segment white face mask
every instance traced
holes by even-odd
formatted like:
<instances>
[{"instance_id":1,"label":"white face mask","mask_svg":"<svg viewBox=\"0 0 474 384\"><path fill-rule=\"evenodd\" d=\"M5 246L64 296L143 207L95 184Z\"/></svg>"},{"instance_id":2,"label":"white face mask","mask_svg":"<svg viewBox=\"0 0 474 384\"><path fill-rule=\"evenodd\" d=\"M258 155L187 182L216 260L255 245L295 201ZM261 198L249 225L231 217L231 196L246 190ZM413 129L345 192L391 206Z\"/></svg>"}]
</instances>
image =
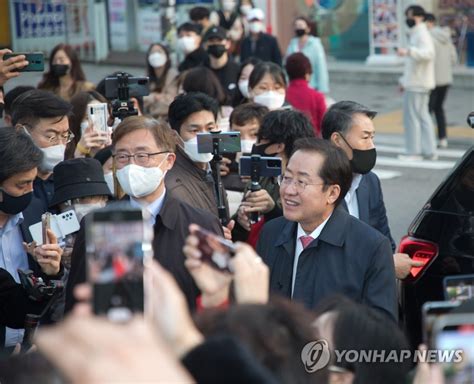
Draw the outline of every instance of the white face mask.
<instances>
[{"instance_id":1,"label":"white face mask","mask_svg":"<svg viewBox=\"0 0 474 384\"><path fill-rule=\"evenodd\" d=\"M199 153L198 151L197 136L193 138L186 141L184 141L184 150L193 162L207 163L211 161L213 157L212 153Z\"/></svg>"},{"instance_id":2,"label":"white face mask","mask_svg":"<svg viewBox=\"0 0 474 384\"><path fill-rule=\"evenodd\" d=\"M251 32L254 33L259 33L263 31L264 30L264 26L262 22L258 21L256 22L251 22L249 27Z\"/></svg>"},{"instance_id":3,"label":"white face mask","mask_svg":"<svg viewBox=\"0 0 474 384\"><path fill-rule=\"evenodd\" d=\"M224 0L222 3L222 7L224 11L230 12L234 10L236 6L236 2L233 0Z\"/></svg>"},{"instance_id":4,"label":"white face mask","mask_svg":"<svg viewBox=\"0 0 474 384\"><path fill-rule=\"evenodd\" d=\"M150 168L139 166L135 164L130 164L121 169L116 172L117 178L120 185L126 194L136 198L140 198L151 194L159 187L164 178L165 174L160 167L163 162L157 167L152 167Z\"/></svg>"},{"instance_id":5,"label":"white face mask","mask_svg":"<svg viewBox=\"0 0 474 384\"><path fill-rule=\"evenodd\" d=\"M104 174L104 178L110 191L113 196L114 194L115 188L113 174L111 171L110 173Z\"/></svg>"},{"instance_id":6,"label":"white face mask","mask_svg":"<svg viewBox=\"0 0 474 384\"><path fill-rule=\"evenodd\" d=\"M148 62L153 68L157 68L161 67L165 65L167 60L167 57L164 53L160 52L153 52L155 53L151 53L148 58Z\"/></svg>"},{"instance_id":7,"label":"white face mask","mask_svg":"<svg viewBox=\"0 0 474 384\"><path fill-rule=\"evenodd\" d=\"M106 203L104 202L97 202L95 203L82 204L82 203L73 204L73 208L76 214L78 221L80 222L84 216L85 216L89 213L95 210L105 207Z\"/></svg>"},{"instance_id":8,"label":"white face mask","mask_svg":"<svg viewBox=\"0 0 474 384\"><path fill-rule=\"evenodd\" d=\"M196 49L196 45L195 38L191 36L184 36L178 39L177 48L186 54L192 52Z\"/></svg>"},{"instance_id":9,"label":"white face mask","mask_svg":"<svg viewBox=\"0 0 474 384\"><path fill-rule=\"evenodd\" d=\"M271 110L275 110L282 107L284 103L285 99L285 93L281 93L273 91L269 91L260 94L253 97L253 101L260 104L265 106Z\"/></svg>"},{"instance_id":10,"label":"white face mask","mask_svg":"<svg viewBox=\"0 0 474 384\"><path fill-rule=\"evenodd\" d=\"M241 152L244 153L251 153L253 145L256 144L256 140L241 140Z\"/></svg>"},{"instance_id":11,"label":"white face mask","mask_svg":"<svg viewBox=\"0 0 474 384\"><path fill-rule=\"evenodd\" d=\"M243 80L238 82L238 87L241 93L244 97L248 99L249 97L249 90L248 88L249 84L249 80Z\"/></svg>"},{"instance_id":12,"label":"white face mask","mask_svg":"<svg viewBox=\"0 0 474 384\"><path fill-rule=\"evenodd\" d=\"M43 158L42 163L40 167L41 171L48 173L53 172L54 167L59 163L64 160L64 154L66 146L62 144L57 145L45 148L41 148L43 154Z\"/></svg>"},{"instance_id":13,"label":"white face mask","mask_svg":"<svg viewBox=\"0 0 474 384\"><path fill-rule=\"evenodd\" d=\"M240 6L240 10L243 15L247 15L248 13L252 8L253 7L249 4L245 4Z\"/></svg>"}]
</instances>

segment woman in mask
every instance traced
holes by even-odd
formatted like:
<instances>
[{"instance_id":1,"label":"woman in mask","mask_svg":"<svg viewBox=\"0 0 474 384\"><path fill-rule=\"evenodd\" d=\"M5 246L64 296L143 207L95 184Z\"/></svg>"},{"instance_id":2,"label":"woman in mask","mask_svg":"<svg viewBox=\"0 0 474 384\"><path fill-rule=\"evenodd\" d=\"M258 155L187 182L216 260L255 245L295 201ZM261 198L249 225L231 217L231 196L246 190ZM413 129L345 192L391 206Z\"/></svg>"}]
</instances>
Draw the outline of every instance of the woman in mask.
<instances>
[{"instance_id":1,"label":"woman in mask","mask_svg":"<svg viewBox=\"0 0 474 384\"><path fill-rule=\"evenodd\" d=\"M86 91L94 89L94 84L87 82L77 54L70 45L62 44L58 44L51 52L49 64L50 68L49 72L45 73L42 80L38 85L38 89L45 89L53 92L62 98L68 101L79 92Z\"/></svg>"},{"instance_id":2,"label":"woman in mask","mask_svg":"<svg viewBox=\"0 0 474 384\"><path fill-rule=\"evenodd\" d=\"M60 163L55 167L53 172L54 178L54 194L49 207L57 209L62 213L73 209L79 222L89 213L97 209L104 208L111 193L107 184L104 178L104 174L100 162L94 159L88 158L66 160ZM74 233L61 239L65 248L63 256L63 263L69 267L71 261L70 256L74 243L76 234Z\"/></svg>"},{"instance_id":3,"label":"woman in mask","mask_svg":"<svg viewBox=\"0 0 474 384\"><path fill-rule=\"evenodd\" d=\"M310 61L313 72L309 81L309 85L314 89L325 94L329 94L329 79L325 52L322 44L320 38L316 37L316 25L307 18L303 16L299 16L295 20L293 25L294 29L295 37L291 40L287 49L286 56L287 57L296 52L302 52Z\"/></svg>"},{"instance_id":4,"label":"woman in mask","mask_svg":"<svg viewBox=\"0 0 474 384\"><path fill-rule=\"evenodd\" d=\"M231 46L229 50L229 53L234 56L238 56L240 52L240 45L244 35L244 26L240 11L240 6L237 0L220 0L220 9L212 13L210 17L211 23L222 27L229 31L229 37L231 41Z\"/></svg>"},{"instance_id":5,"label":"woman in mask","mask_svg":"<svg viewBox=\"0 0 474 384\"><path fill-rule=\"evenodd\" d=\"M241 104L247 103L249 100L249 79L252 72L255 66L262 62L258 58L252 57L242 63L240 69L238 76L238 86L236 91L234 95L233 106L234 108Z\"/></svg>"},{"instance_id":6,"label":"woman in mask","mask_svg":"<svg viewBox=\"0 0 474 384\"><path fill-rule=\"evenodd\" d=\"M111 138L110 139L111 131L109 127L113 122L111 115L110 103L98 92L92 90L87 92L80 92L71 99L71 103L73 107L73 112L69 118L69 127L74 136L73 140L67 144L65 155L65 159L85 157L92 157L101 149L110 144ZM95 125L93 121L90 119L87 111L93 104L106 103L108 108L107 130Z\"/></svg>"},{"instance_id":7,"label":"woman in mask","mask_svg":"<svg viewBox=\"0 0 474 384\"><path fill-rule=\"evenodd\" d=\"M266 106L270 111L283 108L283 107L287 109L291 107L285 106L286 86L286 79L281 67L271 62L263 62L256 65L249 78L249 99L253 102Z\"/></svg>"},{"instance_id":8,"label":"woman in mask","mask_svg":"<svg viewBox=\"0 0 474 384\"><path fill-rule=\"evenodd\" d=\"M178 71L172 67L168 49L162 44L158 43L151 44L147 52L147 75L150 79L149 86L150 94L144 97L144 102L145 112L156 118L166 116L169 105L176 96L178 92L176 81L178 75Z\"/></svg>"}]
</instances>

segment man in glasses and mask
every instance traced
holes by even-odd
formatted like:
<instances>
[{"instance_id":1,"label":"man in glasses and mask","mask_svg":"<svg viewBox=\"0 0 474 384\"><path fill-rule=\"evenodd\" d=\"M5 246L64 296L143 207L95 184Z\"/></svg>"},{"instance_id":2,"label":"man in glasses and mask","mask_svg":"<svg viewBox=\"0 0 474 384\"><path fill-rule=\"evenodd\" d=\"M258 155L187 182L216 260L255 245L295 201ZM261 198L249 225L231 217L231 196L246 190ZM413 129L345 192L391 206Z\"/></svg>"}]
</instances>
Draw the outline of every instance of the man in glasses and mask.
<instances>
[{"instance_id":1,"label":"man in glasses and mask","mask_svg":"<svg viewBox=\"0 0 474 384\"><path fill-rule=\"evenodd\" d=\"M419 266L419 262L413 261L407 254L396 253L396 246L390 231L379 178L372 170L376 162L376 150L374 141L375 129L373 122L376 112L362 105L352 101L341 101L331 106L324 116L322 123L322 135L324 139L329 140L344 151L350 160L351 167L353 172L353 180L350 188L341 204L349 213L370 225L386 236L390 241L394 257L397 278L405 278L412 267Z\"/></svg>"},{"instance_id":2,"label":"man in glasses and mask","mask_svg":"<svg viewBox=\"0 0 474 384\"><path fill-rule=\"evenodd\" d=\"M33 197L31 202L23 213L24 217L22 228L25 241L31 242L32 238L28 227L41 221L41 215L47 211L54 193L54 182L52 176L53 168L64 159L65 147L75 136L70 132L68 117L72 110L71 104L52 93L48 91L34 89L26 92L17 97L11 106L11 115L12 125L22 128L32 139L34 143L38 146L43 154L43 159L38 168L38 173L33 186Z\"/></svg>"}]
</instances>

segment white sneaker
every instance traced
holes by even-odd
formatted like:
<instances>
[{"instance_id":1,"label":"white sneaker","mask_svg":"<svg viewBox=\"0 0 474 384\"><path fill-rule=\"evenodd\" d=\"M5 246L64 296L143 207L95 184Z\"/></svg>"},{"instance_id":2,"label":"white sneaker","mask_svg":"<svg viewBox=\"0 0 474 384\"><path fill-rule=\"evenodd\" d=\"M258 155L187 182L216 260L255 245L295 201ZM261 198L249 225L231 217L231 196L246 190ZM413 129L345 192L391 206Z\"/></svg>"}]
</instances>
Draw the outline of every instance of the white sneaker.
<instances>
[{"instance_id":1,"label":"white sneaker","mask_svg":"<svg viewBox=\"0 0 474 384\"><path fill-rule=\"evenodd\" d=\"M438 148L446 148L448 147L448 143L447 138L442 138L444 139L440 139L438 144Z\"/></svg>"},{"instance_id":2,"label":"white sneaker","mask_svg":"<svg viewBox=\"0 0 474 384\"><path fill-rule=\"evenodd\" d=\"M420 155L416 155L400 154L399 156L398 154L398 159L404 161L422 161L423 159L424 158Z\"/></svg>"},{"instance_id":3,"label":"white sneaker","mask_svg":"<svg viewBox=\"0 0 474 384\"><path fill-rule=\"evenodd\" d=\"M429 155L423 155L423 159L428 160L434 161L438 160L439 156L436 154L433 154Z\"/></svg>"}]
</instances>

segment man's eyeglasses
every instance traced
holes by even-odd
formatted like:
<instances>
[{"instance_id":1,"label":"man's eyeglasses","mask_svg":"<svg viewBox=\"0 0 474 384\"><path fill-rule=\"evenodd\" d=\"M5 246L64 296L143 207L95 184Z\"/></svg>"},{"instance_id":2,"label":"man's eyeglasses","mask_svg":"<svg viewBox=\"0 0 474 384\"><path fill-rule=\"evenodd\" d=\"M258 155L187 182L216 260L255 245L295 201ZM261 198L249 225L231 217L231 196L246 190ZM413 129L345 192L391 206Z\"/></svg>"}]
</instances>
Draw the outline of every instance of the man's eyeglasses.
<instances>
[{"instance_id":1,"label":"man's eyeglasses","mask_svg":"<svg viewBox=\"0 0 474 384\"><path fill-rule=\"evenodd\" d=\"M281 186L289 187L289 186L293 184L295 188L298 192L303 192L309 184L310 185L325 185L325 183L310 183L292 178L283 174L278 177L278 181Z\"/></svg>"},{"instance_id":2,"label":"man's eyeglasses","mask_svg":"<svg viewBox=\"0 0 474 384\"><path fill-rule=\"evenodd\" d=\"M60 143L66 144L71 142L74 139L75 135L70 131L67 132L63 134L60 134L44 135L45 139L51 144L56 145Z\"/></svg>"},{"instance_id":3,"label":"man's eyeglasses","mask_svg":"<svg viewBox=\"0 0 474 384\"><path fill-rule=\"evenodd\" d=\"M130 159L133 158L135 163L140 166L144 166L148 165L151 156L154 156L160 154L167 153L170 151L159 151L161 152L149 153L141 152L131 155L121 153L113 155L114 158L116 163L120 165L127 165L130 163Z\"/></svg>"}]
</instances>

